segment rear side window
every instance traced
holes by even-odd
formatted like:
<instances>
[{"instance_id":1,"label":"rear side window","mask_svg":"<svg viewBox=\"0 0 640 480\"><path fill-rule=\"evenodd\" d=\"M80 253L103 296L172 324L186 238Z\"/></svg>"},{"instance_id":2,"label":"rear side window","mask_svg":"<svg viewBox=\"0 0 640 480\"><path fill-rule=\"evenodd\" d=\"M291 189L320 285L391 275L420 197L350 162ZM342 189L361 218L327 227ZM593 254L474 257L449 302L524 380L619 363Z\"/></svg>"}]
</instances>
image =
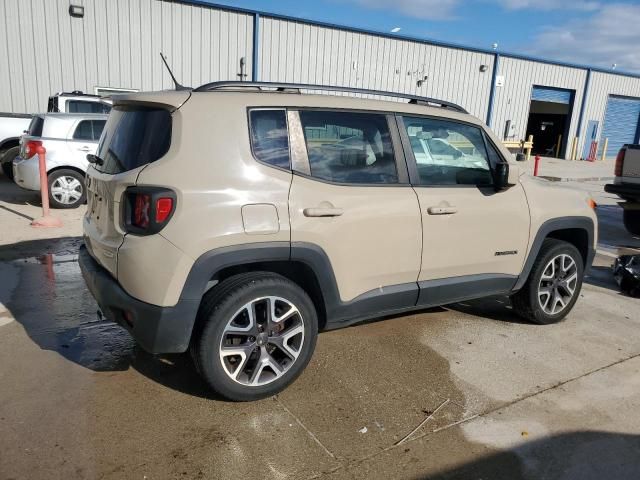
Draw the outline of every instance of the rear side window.
<instances>
[{"instance_id":1,"label":"rear side window","mask_svg":"<svg viewBox=\"0 0 640 480\"><path fill-rule=\"evenodd\" d=\"M77 100L67 100L67 113L109 113L111 109L110 105L98 102L93 102Z\"/></svg>"},{"instance_id":2,"label":"rear side window","mask_svg":"<svg viewBox=\"0 0 640 480\"><path fill-rule=\"evenodd\" d=\"M73 135L73 139L78 140L94 141L98 141L103 130L106 122L105 120L82 120L78 125L75 130Z\"/></svg>"},{"instance_id":3,"label":"rear side window","mask_svg":"<svg viewBox=\"0 0 640 480\"><path fill-rule=\"evenodd\" d=\"M253 153L257 160L278 167L286 169L290 169L289 147L286 114L285 110L251 110L249 114L250 118L250 125L251 145Z\"/></svg>"},{"instance_id":4,"label":"rear side window","mask_svg":"<svg viewBox=\"0 0 640 480\"><path fill-rule=\"evenodd\" d=\"M102 138L98 147L97 156L104 161L103 165L96 165L96 169L104 173L115 174L134 169L157 160L166 154L171 143L172 121L170 112L163 109L139 107L131 108L116 107L111 111L105 127L105 134Z\"/></svg>"},{"instance_id":5,"label":"rear side window","mask_svg":"<svg viewBox=\"0 0 640 480\"><path fill-rule=\"evenodd\" d=\"M311 174L314 177L332 182L354 184L390 184L399 183L390 133L386 116L381 114L329 111L317 111L300 111L300 118L305 138Z\"/></svg>"},{"instance_id":6,"label":"rear side window","mask_svg":"<svg viewBox=\"0 0 640 480\"><path fill-rule=\"evenodd\" d=\"M100 138L106 124L106 120L92 120L93 136L93 140L97 142Z\"/></svg>"},{"instance_id":7,"label":"rear side window","mask_svg":"<svg viewBox=\"0 0 640 480\"><path fill-rule=\"evenodd\" d=\"M43 132L44 118L38 116L34 116L31 121L28 130L28 135L32 136L41 137Z\"/></svg>"}]
</instances>

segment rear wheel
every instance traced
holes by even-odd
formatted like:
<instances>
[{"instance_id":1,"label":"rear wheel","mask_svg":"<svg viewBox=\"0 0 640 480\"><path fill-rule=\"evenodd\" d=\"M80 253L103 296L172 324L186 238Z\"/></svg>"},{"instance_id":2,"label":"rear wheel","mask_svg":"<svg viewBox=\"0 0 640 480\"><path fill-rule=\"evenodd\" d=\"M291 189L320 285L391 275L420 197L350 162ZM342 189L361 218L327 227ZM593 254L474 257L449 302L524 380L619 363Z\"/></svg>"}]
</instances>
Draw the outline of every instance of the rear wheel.
<instances>
[{"instance_id":1,"label":"rear wheel","mask_svg":"<svg viewBox=\"0 0 640 480\"><path fill-rule=\"evenodd\" d=\"M553 239L546 239L543 244L526 282L522 289L511 297L514 310L522 317L532 322L540 324L549 324L559 322L570 312L578 298L582 285L584 268L582 256L575 246L564 241Z\"/></svg>"},{"instance_id":2,"label":"rear wheel","mask_svg":"<svg viewBox=\"0 0 640 480\"><path fill-rule=\"evenodd\" d=\"M623 212L623 219L625 227L630 234L634 235L640 235L640 209L634 210L629 210L625 209Z\"/></svg>"},{"instance_id":3,"label":"rear wheel","mask_svg":"<svg viewBox=\"0 0 640 480\"><path fill-rule=\"evenodd\" d=\"M61 169L55 171L48 175L49 191L49 200L52 207L64 209L69 208L75 208L84 203L86 199L85 176L75 170L67 169Z\"/></svg>"},{"instance_id":4,"label":"rear wheel","mask_svg":"<svg viewBox=\"0 0 640 480\"><path fill-rule=\"evenodd\" d=\"M297 378L309 362L315 347L317 332L317 315L312 301L300 287L282 276L264 272L242 274L229 278L206 294L201 307L198 320L199 327L194 333L191 351L199 373L213 390L225 398L236 401L249 401L264 398L280 392Z\"/></svg>"},{"instance_id":5,"label":"rear wheel","mask_svg":"<svg viewBox=\"0 0 640 480\"><path fill-rule=\"evenodd\" d=\"M19 154L19 146L17 146L9 149L5 152L2 158L2 168L3 172L9 179L13 180L13 161Z\"/></svg>"}]
</instances>

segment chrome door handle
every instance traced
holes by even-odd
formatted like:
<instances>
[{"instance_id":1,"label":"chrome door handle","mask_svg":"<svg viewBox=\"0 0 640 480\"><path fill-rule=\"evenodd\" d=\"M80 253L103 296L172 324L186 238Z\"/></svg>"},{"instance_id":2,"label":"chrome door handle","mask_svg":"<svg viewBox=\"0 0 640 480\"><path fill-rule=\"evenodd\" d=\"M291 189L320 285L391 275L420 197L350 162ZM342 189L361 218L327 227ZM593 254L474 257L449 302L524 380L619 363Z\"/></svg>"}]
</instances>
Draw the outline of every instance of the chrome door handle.
<instances>
[{"instance_id":1,"label":"chrome door handle","mask_svg":"<svg viewBox=\"0 0 640 480\"><path fill-rule=\"evenodd\" d=\"M335 217L340 216L344 213L343 209L339 208L329 207L317 207L315 208L305 208L303 211L304 216L309 217Z\"/></svg>"},{"instance_id":2,"label":"chrome door handle","mask_svg":"<svg viewBox=\"0 0 640 480\"><path fill-rule=\"evenodd\" d=\"M90 152L91 150L90 148L86 147L82 147L77 149L80 151L85 152Z\"/></svg>"},{"instance_id":3,"label":"chrome door handle","mask_svg":"<svg viewBox=\"0 0 640 480\"><path fill-rule=\"evenodd\" d=\"M451 207L435 206L433 207L428 207L427 212L431 215L447 215L454 214L458 211L456 207Z\"/></svg>"}]
</instances>

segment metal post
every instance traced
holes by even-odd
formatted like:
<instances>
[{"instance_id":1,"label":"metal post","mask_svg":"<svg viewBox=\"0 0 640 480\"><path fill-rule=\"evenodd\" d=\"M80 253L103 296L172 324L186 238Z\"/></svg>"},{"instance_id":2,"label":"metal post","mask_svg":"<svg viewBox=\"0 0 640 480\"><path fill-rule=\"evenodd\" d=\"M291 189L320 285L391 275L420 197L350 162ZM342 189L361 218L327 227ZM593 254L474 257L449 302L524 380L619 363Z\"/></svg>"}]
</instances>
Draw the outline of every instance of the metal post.
<instances>
[{"instance_id":1,"label":"metal post","mask_svg":"<svg viewBox=\"0 0 640 480\"><path fill-rule=\"evenodd\" d=\"M529 135L527 142L528 144L527 150L526 161L529 161L532 151L533 143L533 135Z\"/></svg>"},{"instance_id":2,"label":"metal post","mask_svg":"<svg viewBox=\"0 0 640 480\"><path fill-rule=\"evenodd\" d=\"M36 227L61 227L62 223L60 219L51 216L49 212L49 198L48 183L46 167L46 161L45 157L46 153L46 149L42 145L38 145L35 150L39 158L39 168L40 184L41 198L43 210L43 216L40 218L32 221L31 226Z\"/></svg>"},{"instance_id":3,"label":"metal post","mask_svg":"<svg viewBox=\"0 0 640 480\"><path fill-rule=\"evenodd\" d=\"M602 157L601 159L602 161L606 161L606 157L608 146L608 136L604 141L604 145L602 153Z\"/></svg>"},{"instance_id":4,"label":"metal post","mask_svg":"<svg viewBox=\"0 0 640 480\"><path fill-rule=\"evenodd\" d=\"M260 18L260 14L256 12L253 17L253 36L252 69L252 82L258 82L259 55L260 42L259 38L260 32L259 33Z\"/></svg>"},{"instance_id":5,"label":"metal post","mask_svg":"<svg viewBox=\"0 0 640 480\"><path fill-rule=\"evenodd\" d=\"M590 83L591 77L591 69L587 69L587 75L583 92L583 96L582 98L577 127L576 132L576 136L580 138L582 136L582 132L581 132L586 104L587 99L589 92ZM587 141L586 137L584 141Z\"/></svg>"},{"instance_id":6,"label":"metal post","mask_svg":"<svg viewBox=\"0 0 640 480\"><path fill-rule=\"evenodd\" d=\"M556 145L555 158L557 158L559 157L559 153L562 141L562 137L561 133L558 137L557 143Z\"/></svg>"},{"instance_id":7,"label":"metal post","mask_svg":"<svg viewBox=\"0 0 640 480\"><path fill-rule=\"evenodd\" d=\"M535 156L534 165L534 176L538 176L539 164L540 160L540 156L538 155Z\"/></svg>"},{"instance_id":8,"label":"metal post","mask_svg":"<svg viewBox=\"0 0 640 480\"><path fill-rule=\"evenodd\" d=\"M487 114L487 119L486 123L491 129L492 123L492 115L495 95L496 85L496 79L499 71L500 55L499 53L495 53L492 77L490 91L489 102Z\"/></svg>"}]
</instances>

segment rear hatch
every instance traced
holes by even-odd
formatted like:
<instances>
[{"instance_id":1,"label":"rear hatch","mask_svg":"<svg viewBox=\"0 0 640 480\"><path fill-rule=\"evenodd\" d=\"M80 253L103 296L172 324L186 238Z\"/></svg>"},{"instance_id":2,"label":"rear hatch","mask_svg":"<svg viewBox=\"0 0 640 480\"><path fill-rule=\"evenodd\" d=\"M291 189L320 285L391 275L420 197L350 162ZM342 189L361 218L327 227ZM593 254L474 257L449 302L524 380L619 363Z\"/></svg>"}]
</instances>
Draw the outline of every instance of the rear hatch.
<instances>
[{"instance_id":1,"label":"rear hatch","mask_svg":"<svg viewBox=\"0 0 640 480\"><path fill-rule=\"evenodd\" d=\"M172 115L190 96L189 91L126 95L114 97L114 107L111 111L99 142L96 154L98 160L88 168L86 177L87 193L87 212L84 219L84 231L85 243L91 255L117 279L117 254L126 234L122 220L122 200L125 190L129 187L135 185L139 174L148 164L161 158L168 150L171 143Z\"/></svg>"}]
</instances>

